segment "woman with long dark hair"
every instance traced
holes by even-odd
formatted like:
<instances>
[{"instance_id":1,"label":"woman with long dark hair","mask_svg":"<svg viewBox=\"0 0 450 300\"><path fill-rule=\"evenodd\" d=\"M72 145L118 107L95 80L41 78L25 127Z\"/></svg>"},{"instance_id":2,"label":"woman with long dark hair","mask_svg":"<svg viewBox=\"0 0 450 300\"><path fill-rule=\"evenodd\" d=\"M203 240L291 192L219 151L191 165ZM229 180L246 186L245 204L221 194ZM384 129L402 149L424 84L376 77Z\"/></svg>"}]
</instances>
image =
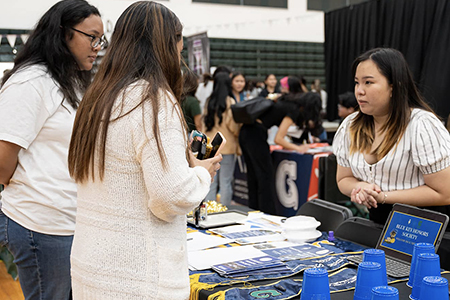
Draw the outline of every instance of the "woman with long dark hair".
<instances>
[{"instance_id":1,"label":"woman with long dark hair","mask_svg":"<svg viewBox=\"0 0 450 300\"><path fill-rule=\"evenodd\" d=\"M220 191L220 200L222 204L227 205L231 204L233 193L233 185L235 161L235 156L238 151L238 146L239 125L235 123L232 115L231 106L237 102L231 96L231 79L227 73L223 72L217 74L214 80L213 91L206 104L207 110L204 117L204 121L205 125L204 129L207 136L211 138L219 131L223 134L227 141L221 152L223 157L221 164L221 168L217 173L216 178L212 184L209 192L206 197L206 200L215 200L218 192Z\"/></svg>"},{"instance_id":2,"label":"woman with long dark hair","mask_svg":"<svg viewBox=\"0 0 450 300\"><path fill-rule=\"evenodd\" d=\"M282 87L285 84L284 90L286 94L280 97L274 105L267 111L253 124L244 124L240 130L239 141L247 167L247 173L249 204L250 208L257 209L270 214L276 214L275 201L276 196L275 183L275 171L268 142L268 129L274 126L278 126L287 120L296 125L300 128L304 128L305 120L302 98L303 94L300 82L298 78L289 76L281 80ZM289 143L293 150L303 153L309 149L309 146L305 145L300 146Z\"/></svg>"},{"instance_id":3,"label":"woman with long dark hair","mask_svg":"<svg viewBox=\"0 0 450 300\"><path fill-rule=\"evenodd\" d=\"M183 45L181 22L174 13L164 6L152 1L139 1L129 6L118 19L108 49L91 86L84 97L77 114L69 151L69 171L78 184L78 203L77 220L71 258L74 299L188 299L190 290L187 265L186 236L186 214L199 204L209 191L211 181L219 167L220 155L208 160L198 161L188 150L187 131L180 105L182 90L182 79L180 62Z\"/></svg>"},{"instance_id":4,"label":"woman with long dark hair","mask_svg":"<svg viewBox=\"0 0 450 300\"><path fill-rule=\"evenodd\" d=\"M98 10L83 0L65 0L57 3L42 16L23 48L16 57L14 68L4 76L0 98L0 183L6 185L2 195L0 218L0 246L5 245L14 256L17 266L22 290L26 299L67 299L71 298L70 254L75 226L76 202L77 191L75 182L69 177L67 155L73 123L80 99L90 82L92 68L98 52L106 43L103 34L103 24Z\"/></svg>"},{"instance_id":5,"label":"woman with long dark hair","mask_svg":"<svg viewBox=\"0 0 450 300\"><path fill-rule=\"evenodd\" d=\"M450 214L450 135L443 125L423 99L416 87L406 61L398 50L386 48L378 48L367 51L354 61L352 70L355 82L355 94L360 110L348 116L339 127L333 143L338 165L337 172L337 183L341 192L351 197L352 201L366 206L369 210L371 219L380 224L384 224L395 202L424 207Z\"/></svg>"}]
</instances>

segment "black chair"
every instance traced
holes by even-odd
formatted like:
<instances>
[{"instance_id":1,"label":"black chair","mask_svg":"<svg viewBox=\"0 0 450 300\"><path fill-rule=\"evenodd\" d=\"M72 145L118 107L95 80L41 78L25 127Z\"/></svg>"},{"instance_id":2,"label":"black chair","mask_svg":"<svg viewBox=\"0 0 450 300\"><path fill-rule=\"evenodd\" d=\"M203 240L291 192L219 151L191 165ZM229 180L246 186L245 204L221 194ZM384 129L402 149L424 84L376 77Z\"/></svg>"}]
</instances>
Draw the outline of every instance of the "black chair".
<instances>
[{"instance_id":1,"label":"black chair","mask_svg":"<svg viewBox=\"0 0 450 300\"><path fill-rule=\"evenodd\" d=\"M337 203L347 201L351 199L349 197L341 193L337 185L336 179L337 165L336 157L334 154L330 154L330 155L319 158L319 171L318 194L318 198Z\"/></svg>"},{"instance_id":2,"label":"black chair","mask_svg":"<svg viewBox=\"0 0 450 300\"><path fill-rule=\"evenodd\" d=\"M336 156L333 154L319 158L319 170L318 193L318 198L343 205L349 208L352 212L353 216L357 216L365 218L368 218L368 212L365 208L350 201L349 197L341 193L338 187L336 180L337 165Z\"/></svg>"},{"instance_id":3,"label":"black chair","mask_svg":"<svg viewBox=\"0 0 450 300\"><path fill-rule=\"evenodd\" d=\"M303 204L298 211L296 215L302 215L311 216L322 223L317 229L321 231L333 231L345 220L353 216L351 210L343 206L330 202L323 200L317 199L313 199Z\"/></svg>"},{"instance_id":4,"label":"black chair","mask_svg":"<svg viewBox=\"0 0 450 300\"><path fill-rule=\"evenodd\" d=\"M340 224L337 228L334 233L335 237L353 242L370 248L375 248L382 232L384 226L376 223L368 219L363 218L359 217L351 217Z\"/></svg>"}]
</instances>

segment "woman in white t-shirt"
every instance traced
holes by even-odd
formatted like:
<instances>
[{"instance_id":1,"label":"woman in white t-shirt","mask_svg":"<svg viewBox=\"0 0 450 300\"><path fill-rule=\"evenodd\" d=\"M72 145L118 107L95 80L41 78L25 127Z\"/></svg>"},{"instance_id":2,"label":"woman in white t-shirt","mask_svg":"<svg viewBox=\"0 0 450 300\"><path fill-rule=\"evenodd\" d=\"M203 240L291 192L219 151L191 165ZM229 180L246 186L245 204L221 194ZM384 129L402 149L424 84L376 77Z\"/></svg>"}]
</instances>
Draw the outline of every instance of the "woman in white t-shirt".
<instances>
[{"instance_id":1,"label":"woman in white t-shirt","mask_svg":"<svg viewBox=\"0 0 450 300\"><path fill-rule=\"evenodd\" d=\"M346 118L337 131L333 144L338 163L337 174L338 186L341 192L351 197L352 201L366 206L369 210L371 219L378 223L384 224L394 203L401 203L423 207L449 214L450 201L450 135L423 99L415 85L411 73L403 56L399 51L387 48L378 48L366 52L356 59L353 65L353 73L355 81L355 93L360 109Z\"/></svg>"},{"instance_id":2,"label":"woman in white t-shirt","mask_svg":"<svg viewBox=\"0 0 450 300\"><path fill-rule=\"evenodd\" d=\"M0 246L6 246L13 255L17 266L22 290L26 299L71 299L70 254L75 225L76 199L77 192L75 182L69 177L67 156L73 124L80 97L90 83L92 67L98 52L106 44L103 35L103 25L98 9L83 0L64 0L51 7L41 18L21 52L17 55L14 67L3 79L0 97L0 183L6 186L2 193L0 219Z\"/></svg>"}]
</instances>

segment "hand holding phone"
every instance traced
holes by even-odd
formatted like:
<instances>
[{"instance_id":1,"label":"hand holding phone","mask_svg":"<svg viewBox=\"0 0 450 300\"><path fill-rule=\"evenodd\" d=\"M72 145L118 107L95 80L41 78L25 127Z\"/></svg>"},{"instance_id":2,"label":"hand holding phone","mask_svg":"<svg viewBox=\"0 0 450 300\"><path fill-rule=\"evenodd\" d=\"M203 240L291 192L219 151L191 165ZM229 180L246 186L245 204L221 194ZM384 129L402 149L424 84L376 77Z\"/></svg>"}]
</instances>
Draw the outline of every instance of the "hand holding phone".
<instances>
[{"instance_id":1,"label":"hand holding phone","mask_svg":"<svg viewBox=\"0 0 450 300\"><path fill-rule=\"evenodd\" d=\"M211 158L200 160L195 157L192 152L189 152L190 159L189 160L189 166L193 168L198 166L203 167L208 171L211 177L211 182L212 182L217 172L220 168L220 162L223 160L222 155L220 155L220 153L215 156Z\"/></svg>"}]
</instances>

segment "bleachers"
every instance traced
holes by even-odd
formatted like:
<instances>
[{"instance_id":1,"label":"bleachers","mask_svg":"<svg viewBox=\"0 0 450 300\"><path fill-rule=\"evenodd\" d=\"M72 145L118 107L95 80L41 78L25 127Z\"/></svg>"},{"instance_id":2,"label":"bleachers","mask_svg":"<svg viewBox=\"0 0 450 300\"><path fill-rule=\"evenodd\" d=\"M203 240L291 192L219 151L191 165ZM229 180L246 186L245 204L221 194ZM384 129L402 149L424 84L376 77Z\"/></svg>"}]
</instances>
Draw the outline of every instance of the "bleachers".
<instances>
[{"instance_id":1,"label":"bleachers","mask_svg":"<svg viewBox=\"0 0 450 300\"><path fill-rule=\"evenodd\" d=\"M284 41L256 40L228 39L210 38L210 60L211 66L227 65L232 67L237 71L244 73L248 79L262 80L268 73L273 73L277 76L296 75L301 75L310 83L318 77L325 84L325 68L324 47L323 43L292 42Z\"/></svg>"},{"instance_id":2,"label":"bleachers","mask_svg":"<svg viewBox=\"0 0 450 300\"><path fill-rule=\"evenodd\" d=\"M233 67L237 71L244 73L248 79L262 80L268 73L274 73L277 77L291 75L301 75L310 83L316 78L320 79L323 85L325 82L325 68L324 47L323 43L294 42L284 41L258 40L230 39L210 38L210 66L226 65ZM13 62L15 55L13 49L9 44L5 35L3 35L1 40L0 49L0 61L6 61ZM26 33L26 31L10 30L0 32L3 34L17 34L16 45L14 50L19 50L24 46L19 34ZM182 54L187 63L188 60L186 49Z\"/></svg>"},{"instance_id":3,"label":"bleachers","mask_svg":"<svg viewBox=\"0 0 450 300\"><path fill-rule=\"evenodd\" d=\"M23 34L27 34L28 30L5 29L0 29L0 62L13 62L14 58L18 51L22 49L24 45L23 41L20 35ZM8 43L7 35L16 35L14 48L10 46L9 41Z\"/></svg>"}]
</instances>

